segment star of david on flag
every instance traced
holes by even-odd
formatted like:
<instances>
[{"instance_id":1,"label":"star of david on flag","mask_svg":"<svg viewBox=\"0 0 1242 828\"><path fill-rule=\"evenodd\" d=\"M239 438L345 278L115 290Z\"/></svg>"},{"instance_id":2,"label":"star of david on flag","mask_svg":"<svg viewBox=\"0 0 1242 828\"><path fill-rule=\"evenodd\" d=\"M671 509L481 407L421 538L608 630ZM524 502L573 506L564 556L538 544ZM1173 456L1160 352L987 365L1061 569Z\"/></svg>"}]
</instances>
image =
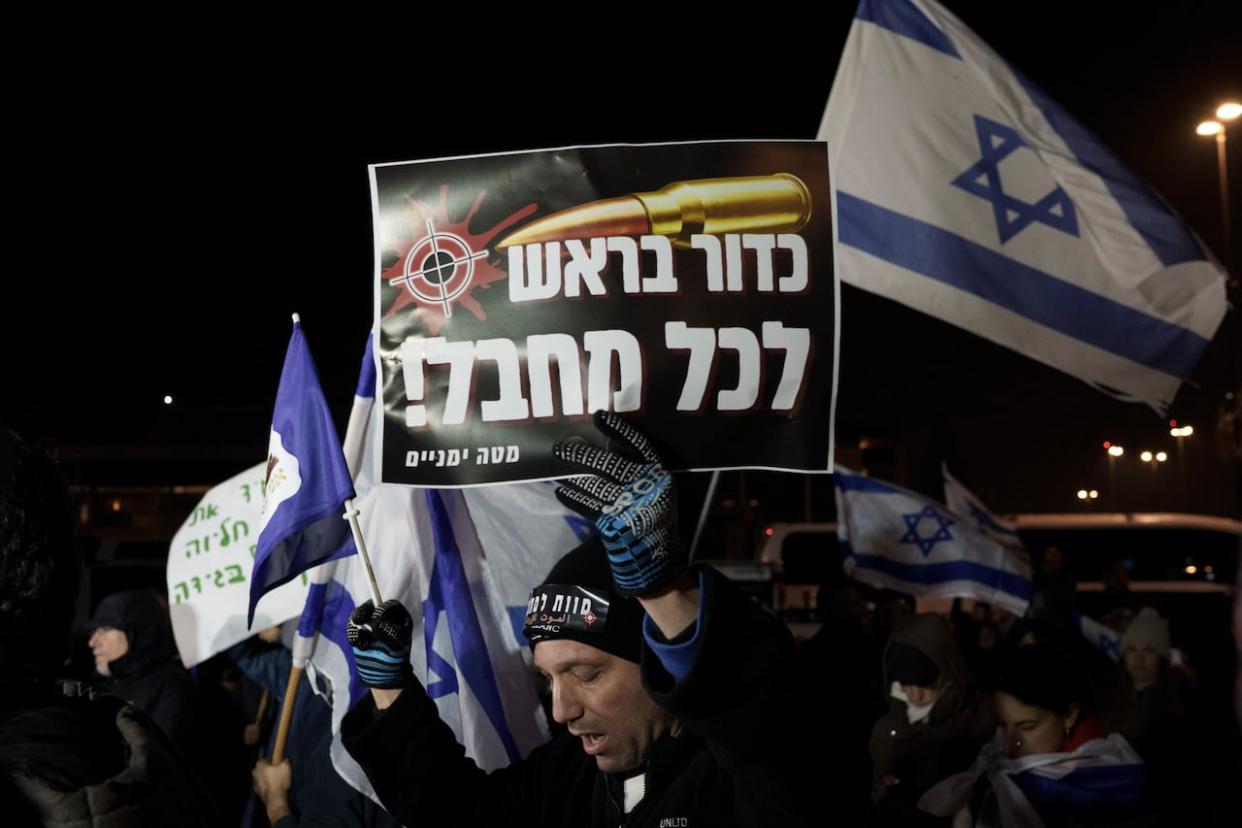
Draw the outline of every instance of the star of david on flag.
<instances>
[{"instance_id":1,"label":"star of david on flag","mask_svg":"<svg viewBox=\"0 0 1242 828\"><path fill-rule=\"evenodd\" d=\"M1077 121L934 0L860 0L817 137L828 140L833 176L837 271L843 281L962 328L1078 378L1111 395L1165 411L1219 327L1225 311L1225 271L1177 215Z\"/></svg>"},{"instance_id":2,"label":"star of david on flag","mask_svg":"<svg viewBox=\"0 0 1242 828\"><path fill-rule=\"evenodd\" d=\"M1004 190L1001 163L1025 144L1020 134L1012 128L977 114L974 119L982 158L950 183L991 203L1001 243L1007 242L1033 222L1039 222L1074 236L1078 236L1078 224L1073 204L1062 187L1058 184L1035 204L1025 202Z\"/></svg>"},{"instance_id":3,"label":"star of david on flag","mask_svg":"<svg viewBox=\"0 0 1242 828\"><path fill-rule=\"evenodd\" d=\"M900 543L910 543L918 546L925 558L929 555L937 542L944 541L951 541L953 536L948 529L954 522L943 515L932 506L928 505L922 511L902 515L907 527L906 533L902 536ZM931 534L922 534L921 525L928 519L936 524Z\"/></svg>"},{"instance_id":4,"label":"star of david on flag","mask_svg":"<svg viewBox=\"0 0 1242 828\"><path fill-rule=\"evenodd\" d=\"M852 472L839 466L833 470L838 518L838 537L843 556L843 568L848 576L879 588L891 589L915 596L942 597L968 597L1000 606L1018 615L1024 615L1032 593L1030 561L1020 551L1000 544L928 498L886 482Z\"/></svg>"}]
</instances>

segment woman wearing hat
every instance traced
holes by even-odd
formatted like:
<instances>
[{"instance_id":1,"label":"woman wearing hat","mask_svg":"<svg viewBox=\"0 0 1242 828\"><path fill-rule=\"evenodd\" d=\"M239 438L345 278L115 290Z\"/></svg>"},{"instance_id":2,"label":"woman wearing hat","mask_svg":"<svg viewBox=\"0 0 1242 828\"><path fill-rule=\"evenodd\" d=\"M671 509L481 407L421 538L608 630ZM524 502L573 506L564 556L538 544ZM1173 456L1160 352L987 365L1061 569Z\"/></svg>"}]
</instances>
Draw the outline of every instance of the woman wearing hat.
<instances>
[{"instance_id":1,"label":"woman wearing hat","mask_svg":"<svg viewBox=\"0 0 1242 828\"><path fill-rule=\"evenodd\" d=\"M1183 668L1172 664L1172 648L1168 622L1152 607L1144 607L1121 635L1122 664L1118 665L1113 702L1105 721L1108 731L1122 733L1148 766L1153 806L1163 808L1179 808L1188 787L1205 778L1206 762L1192 712L1196 707L1192 682Z\"/></svg>"}]
</instances>

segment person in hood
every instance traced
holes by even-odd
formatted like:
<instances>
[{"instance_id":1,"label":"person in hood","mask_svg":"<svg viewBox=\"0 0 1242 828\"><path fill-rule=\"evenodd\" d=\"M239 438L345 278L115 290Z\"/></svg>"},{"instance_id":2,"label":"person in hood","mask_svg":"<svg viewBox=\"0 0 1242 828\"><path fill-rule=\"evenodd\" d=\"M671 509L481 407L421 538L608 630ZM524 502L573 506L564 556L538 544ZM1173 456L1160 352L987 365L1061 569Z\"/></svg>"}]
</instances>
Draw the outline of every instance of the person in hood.
<instances>
[{"instance_id":1,"label":"person in hood","mask_svg":"<svg viewBox=\"0 0 1242 828\"><path fill-rule=\"evenodd\" d=\"M930 818L917 810L917 800L928 788L948 776L968 768L994 729L989 699L975 691L972 677L949 626L940 615L927 613L907 618L896 627L884 650L885 687L890 698L888 712L873 725L870 742L873 771L873 794L880 825L917 824Z\"/></svg>"},{"instance_id":2,"label":"person in hood","mask_svg":"<svg viewBox=\"0 0 1242 828\"><path fill-rule=\"evenodd\" d=\"M0 822L7 826L53 825L104 828L115 826L208 826L220 824L208 793L166 738L142 712L116 698L85 694L55 680L70 651L70 633L82 565L73 538L72 514L65 480L49 457L0 427Z\"/></svg>"},{"instance_id":3,"label":"person in hood","mask_svg":"<svg viewBox=\"0 0 1242 828\"><path fill-rule=\"evenodd\" d=\"M177 747L192 756L196 694L192 678L177 659L166 610L159 596L153 592L135 590L111 594L101 601L89 624L91 632L88 642L94 656L96 671L106 679L99 689L118 696L147 713Z\"/></svg>"}]
</instances>

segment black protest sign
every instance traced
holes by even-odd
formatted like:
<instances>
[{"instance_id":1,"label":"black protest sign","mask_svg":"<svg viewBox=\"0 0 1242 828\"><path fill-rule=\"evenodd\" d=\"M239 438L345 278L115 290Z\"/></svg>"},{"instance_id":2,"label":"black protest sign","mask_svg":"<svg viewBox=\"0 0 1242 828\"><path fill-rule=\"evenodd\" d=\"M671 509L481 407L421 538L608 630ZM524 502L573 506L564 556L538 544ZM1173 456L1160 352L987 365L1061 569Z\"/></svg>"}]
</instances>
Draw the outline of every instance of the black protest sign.
<instances>
[{"instance_id":1,"label":"black protest sign","mask_svg":"<svg viewBox=\"0 0 1242 828\"><path fill-rule=\"evenodd\" d=\"M831 468L837 296L833 264L827 149L823 142L787 141L595 147L380 165L371 168L377 254L376 325L383 409L382 480L428 486L461 486L566 476L549 452L554 442L578 436L599 443L589 415L600 408L620 412L649 434L670 469L759 468L825 472Z\"/></svg>"}]
</instances>

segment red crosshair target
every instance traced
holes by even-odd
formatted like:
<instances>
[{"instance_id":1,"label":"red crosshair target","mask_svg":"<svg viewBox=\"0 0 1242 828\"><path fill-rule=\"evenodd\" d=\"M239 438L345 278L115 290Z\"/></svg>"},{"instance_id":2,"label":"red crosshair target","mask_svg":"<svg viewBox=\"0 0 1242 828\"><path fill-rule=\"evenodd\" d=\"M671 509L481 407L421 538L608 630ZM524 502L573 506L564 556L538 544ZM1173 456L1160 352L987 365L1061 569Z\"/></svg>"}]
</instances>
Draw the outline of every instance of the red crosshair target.
<instances>
[{"instance_id":1,"label":"red crosshair target","mask_svg":"<svg viewBox=\"0 0 1242 828\"><path fill-rule=\"evenodd\" d=\"M416 298L429 303L440 304L446 317L451 317L451 302L468 288L474 273L474 260L487 257L487 250L473 252L466 241L456 234L436 231L432 221L426 223L428 235L411 247L404 261L402 276L390 279L388 284L395 286L403 284Z\"/></svg>"}]
</instances>

